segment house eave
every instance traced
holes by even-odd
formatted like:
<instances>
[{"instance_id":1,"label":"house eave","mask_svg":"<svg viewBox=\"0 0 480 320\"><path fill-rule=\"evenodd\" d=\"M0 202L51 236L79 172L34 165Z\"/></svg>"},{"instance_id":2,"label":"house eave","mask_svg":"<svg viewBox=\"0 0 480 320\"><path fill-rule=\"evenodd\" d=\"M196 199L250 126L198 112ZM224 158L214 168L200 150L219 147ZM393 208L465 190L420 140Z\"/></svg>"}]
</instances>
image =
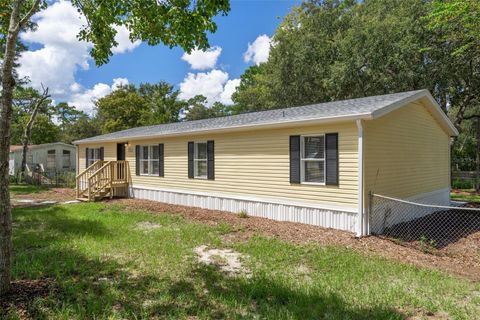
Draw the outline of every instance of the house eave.
<instances>
[{"instance_id":1,"label":"house eave","mask_svg":"<svg viewBox=\"0 0 480 320\"><path fill-rule=\"evenodd\" d=\"M267 123L243 125L224 128L195 130L184 132L167 133L155 135L143 135L111 139L102 139L89 141L79 140L72 143L76 145L95 144L109 142L121 142L143 140L153 138L158 138L173 137L194 135L203 134L214 134L230 132L246 131L259 128L264 129L270 129L288 127L294 127L308 125L334 123L362 120L369 120L373 119L371 113L364 113L362 114L337 116L333 117L327 117L308 119L297 120Z\"/></svg>"}]
</instances>

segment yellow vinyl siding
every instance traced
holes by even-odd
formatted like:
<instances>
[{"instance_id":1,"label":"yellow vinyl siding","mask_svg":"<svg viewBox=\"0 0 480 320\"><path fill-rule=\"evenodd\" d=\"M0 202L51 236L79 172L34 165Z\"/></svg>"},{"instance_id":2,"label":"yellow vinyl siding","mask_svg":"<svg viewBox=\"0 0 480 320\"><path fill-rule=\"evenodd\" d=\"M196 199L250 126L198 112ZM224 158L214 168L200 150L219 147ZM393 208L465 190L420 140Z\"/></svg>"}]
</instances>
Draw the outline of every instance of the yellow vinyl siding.
<instances>
[{"instance_id":1,"label":"yellow vinyl siding","mask_svg":"<svg viewBox=\"0 0 480 320\"><path fill-rule=\"evenodd\" d=\"M79 163L79 167L78 171L81 172L85 170L86 164L85 165L86 160L85 158L86 152L86 148L99 148L104 147L104 160L109 161L116 160L116 143L97 143L95 144L83 145L79 145L78 150Z\"/></svg>"},{"instance_id":2,"label":"yellow vinyl siding","mask_svg":"<svg viewBox=\"0 0 480 320\"><path fill-rule=\"evenodd\" d=\"M284 129L260 129L248 131L205 135L149 139L131 141L126 151L126 158L129 162L133 186L173 189L218 193L223 195L261 197L272 199L292 200L306 202L314 204L329 204L353 208L357 205L358 170L357 161L357 130L354 122L332 125L313 126ZM339 186L305 185L289 184L289 135L320 134L329 132L339 132ZM187 141L203 142L208 140L215 140L215 180L188 179L187 154ZM135 145L148 145L164 143L165 163L164 177L135 175ZM105 160L116 159L116 143L104 144L105 150ZM80 167L84 169L85 145L81 145L79 154L81 161Z\"/></svg>"},{"instance_id":3,"label":"yellow vinyl siding","mask_svg":"<svg viewBox=\"0 0 480 320\"><path fill-rule=\"evenodd\" d=\"M403 198L434 191L449 187L449 159L450 137L428 111L419 101L403 107L373 121L364 121L365 135L365 154L365 187L366 195L370 191L380 194Z\"/></svg>"}]
</instances>

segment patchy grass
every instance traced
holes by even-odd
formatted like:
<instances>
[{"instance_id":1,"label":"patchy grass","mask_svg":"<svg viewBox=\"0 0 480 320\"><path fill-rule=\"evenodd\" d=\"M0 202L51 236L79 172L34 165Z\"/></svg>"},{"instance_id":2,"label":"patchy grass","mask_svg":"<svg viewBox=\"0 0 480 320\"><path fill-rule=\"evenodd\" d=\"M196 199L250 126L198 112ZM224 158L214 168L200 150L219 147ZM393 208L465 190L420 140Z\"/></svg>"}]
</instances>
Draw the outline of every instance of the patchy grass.
<instances>
[{"instance_id":1,"label":"patchy grass","mask_svg":"<svg viewBox=\"0 0 480 320\"><path fill-rule=\"evenodd\" d=\"M45 186L39 186L24 184L10 184L10 188L9 186L11 196L20 195L30 194L39 193L49 189Z\"/></svg>"},{"instance_id":2,"label":"patchy grass","mask_svg":"<svg viewBox=\"0 0 480 320\"><path fill-rule=\"evenodd\" d=\"M13 276L15 280L53 279L55 289L46 296L38 297L28 305L25 312L33 319L51 319L112 319L187 318L195 316L199 318L334 319L402 319L407 315L447 314L453 319L473 319L479 315L480 285L430 270L421 269L380 258L368 257L344 248L309 245L295 245L269 238L255 236L247 241L229 242L229 247L242 255L242 264L250 270L250 274L230 276L214 265L205 265L198 262L194 249L204 244L211 248L226 248L221 239L223 235L233 231L228 224L210 226L189 222L176 215L153 215L143 212L129 211L120 206L109 206L99 203L84 203L79 204L14 210L14 259ZM138 228L139 225L161 225L147 232ZM17 310L12 309L8 316L15 319Z\"/></svg>"},{"instance_id":3,"label":"patchy grass","mask_svg":"<svg viewBox=\"0 0 480 320\"><path fill-rule=\"evenodd\" d=\"M480 203L480 194L475 191L474 189L454 189L451 193L451 199L457 201L471 202L476 203Z\"/></svg>"}]
</instances>

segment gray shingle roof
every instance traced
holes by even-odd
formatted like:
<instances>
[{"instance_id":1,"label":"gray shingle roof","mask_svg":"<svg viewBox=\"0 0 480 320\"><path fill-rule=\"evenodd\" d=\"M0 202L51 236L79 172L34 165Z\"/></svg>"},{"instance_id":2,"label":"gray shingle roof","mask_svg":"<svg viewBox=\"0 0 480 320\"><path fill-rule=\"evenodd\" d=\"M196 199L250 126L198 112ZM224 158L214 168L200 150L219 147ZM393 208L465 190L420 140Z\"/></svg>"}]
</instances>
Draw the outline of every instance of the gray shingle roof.
<instances>
[{"instance_id":1,"label":"gray shingle roof","mask_svg":"<svg viewBox=\"0 0 480 320\"><path fill-rule=\"evenodd\" d=\"M318 119L341 118L372 115L375 112L424 92L425 90L413 91L354 99L287 108L241 114L237 115L193 121L189 121L133 128L81 140L75 142L76 144L91 142L118 141L124 139L158 136L176 134L182 134L219 129L225 129L243 126L257 126L276 123L283 123L297 121L305 121Z\"/></svg>"}]
</instances>

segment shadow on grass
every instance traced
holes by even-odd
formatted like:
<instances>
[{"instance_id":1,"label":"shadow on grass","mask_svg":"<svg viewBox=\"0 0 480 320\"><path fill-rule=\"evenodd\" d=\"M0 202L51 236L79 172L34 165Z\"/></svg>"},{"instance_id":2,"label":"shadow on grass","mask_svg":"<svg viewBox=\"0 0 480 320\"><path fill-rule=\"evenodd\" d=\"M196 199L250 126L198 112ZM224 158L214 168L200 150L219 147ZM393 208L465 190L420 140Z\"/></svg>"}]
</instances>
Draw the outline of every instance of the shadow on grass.
<instances>
[{"instance_id":1,"label":"shadow on grass","mask_svg":"<svg viewBox=\"0 0 480 320\"><path fill-rule=\"evenodd\" d=\"M66 239L86 235L94 237L107 235L108 231L101 221L76 218L65 214L65 208L56 206L48 208L16 210L15 214L25 225L16 231L15 242L14 275L16 280L53 279L52 291L45 297L31 298L23 309L29 317L36 319L59 318L183 318L195 316L203 318L263 318L316 319L320 318L339 319L403 319L402 315L394 310L386 307L362 308L345 301L340 295L330 291L308 290L265 275L257 275L250 279L239 277L228 277L212 266L195 265L181 277L166 271L162 274L154 273L138 274L133 263L122 264L112 258L91 256L73 247L66 247L63 242L53 235L63 234ZM42 229L30 230L27 223L41 223ZM15 301L7 301L12 306L15 310Z\"/></svg>"},{"instance_id":2,"label":"shadow on grass","mask_svg":"<svg viewBox=\"0 0 480 320\"><path fill-rule=\"evenodd\" d=\"M108 234L108 230L103 222L97 219L79 219L67 214L67 210L64 206L54 205L44 205L36 207L16 208L15 207L14 224L18 219L20 224L29 224L33 227L36 225L49 233L56 234L62 234L67 236L88 235L94 237L100 237ZM15 231L17 235L29 230L27 228L18 228ZM34 238L39 236L34 233L28 232Z\"/></svg>"},{"instance_id":3,"label":"shadow on grass","mask_svg":"<svg viewBox=\"0 0 480 320\"><path fill-rule=\"evenodd\" d=\"M118 316L125 318L180 318L192 316L211 318L249 318L253 317L266 318L315 319L321 318L338 319L403 319L402 315L392 309L379 307L359 308L347 303L337 294L330 292L316 292L306 293L308 290L295 289L280 282L262 276L250 279L242 278L232 278L224 275L215 268L201 265L194 268L190 276L184 279L172 278L167 274L159 276L131 274L126 267L112 260L103 261L89 258L73 250L42 250L43 257L31 257L41 262L42 270L38 270L40 278L46 277L55 279L53 289L49 296L32 302L26 308L30 318L49 318L54 315L62 317L70 315L79 318L106 318Z\"/></svg>"}]
</instances>

